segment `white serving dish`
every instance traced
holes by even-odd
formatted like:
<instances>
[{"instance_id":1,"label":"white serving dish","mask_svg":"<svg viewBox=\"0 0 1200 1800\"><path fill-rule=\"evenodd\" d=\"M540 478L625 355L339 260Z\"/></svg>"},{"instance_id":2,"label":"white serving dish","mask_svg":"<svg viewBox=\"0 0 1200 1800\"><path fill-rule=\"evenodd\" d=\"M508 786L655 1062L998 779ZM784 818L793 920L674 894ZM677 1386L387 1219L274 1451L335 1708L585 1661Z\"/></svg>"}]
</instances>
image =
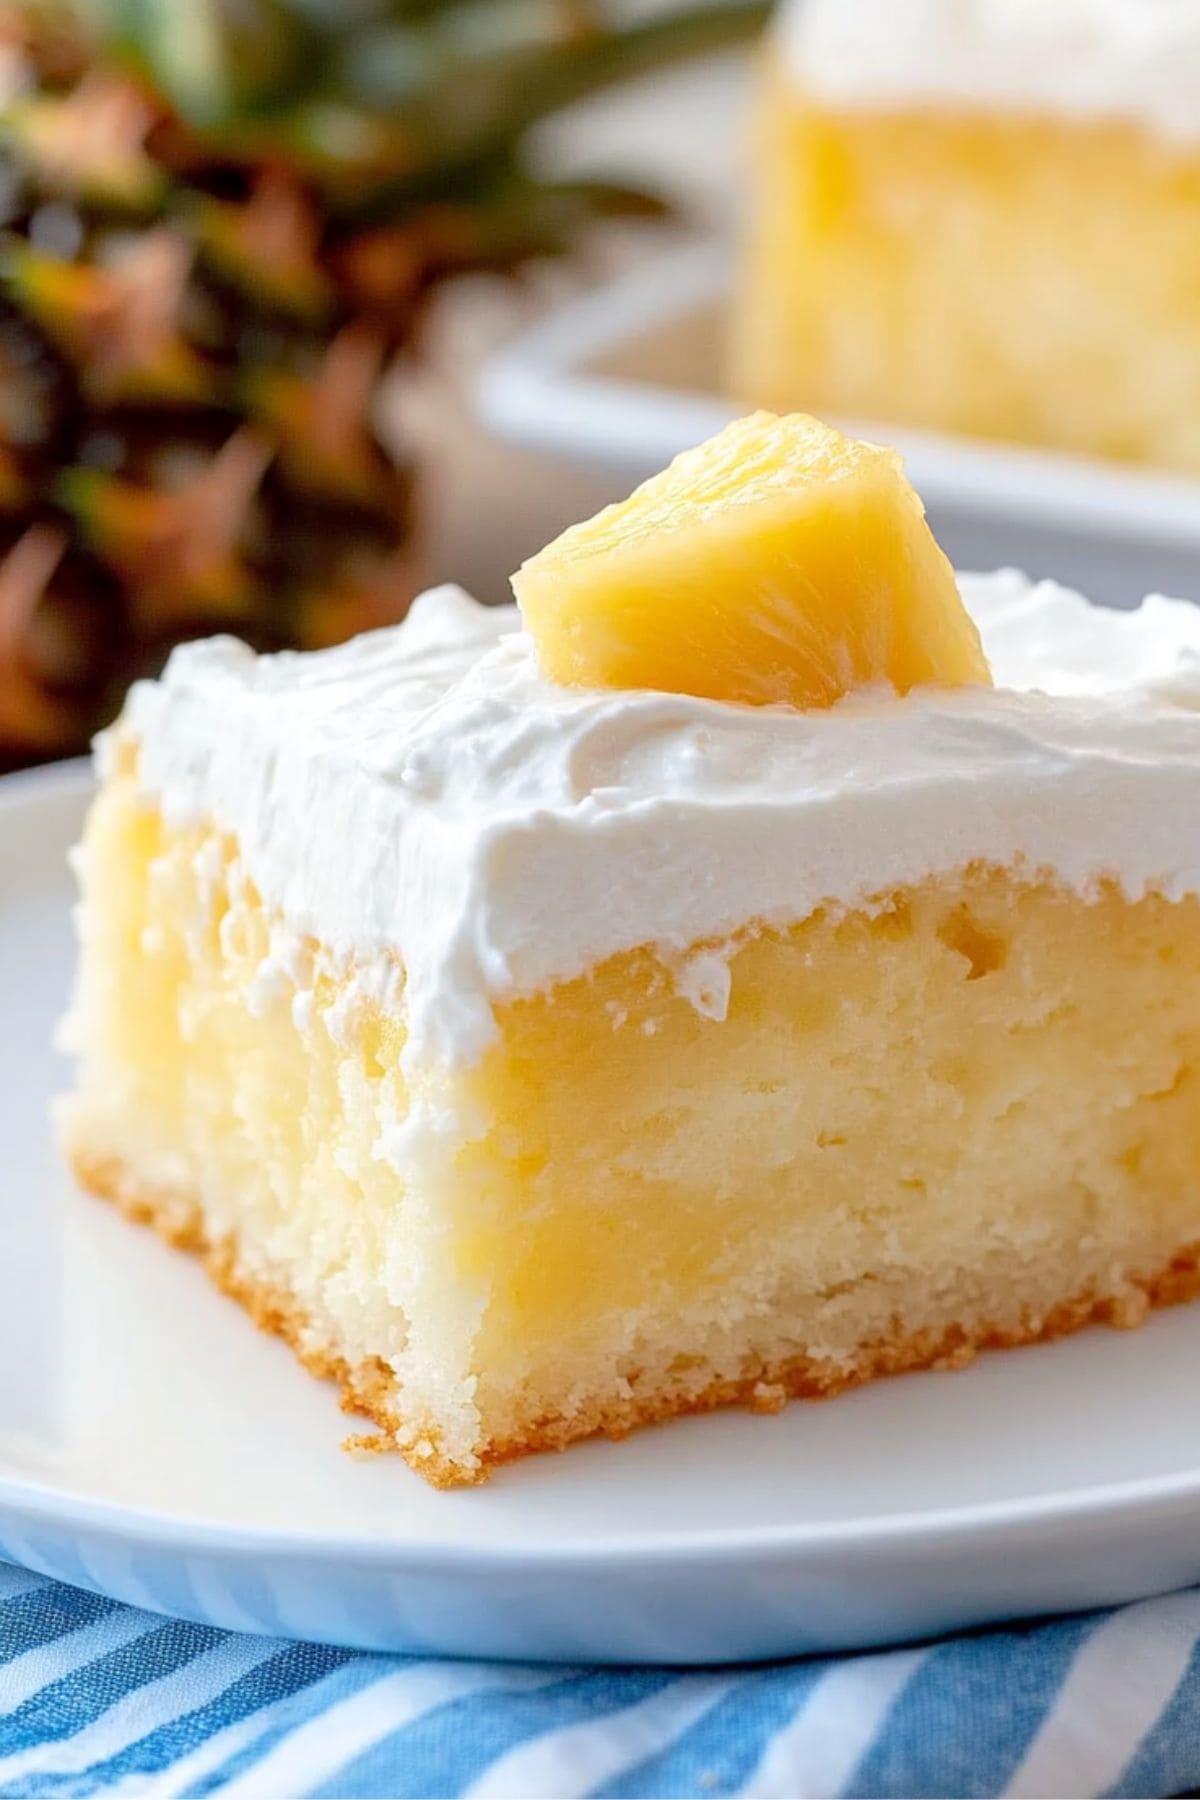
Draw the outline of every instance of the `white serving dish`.
<instances>
[{"instance_id":1,"label":"white serving dish","mask_svg":"<svg viewBox=\"0 0 1200 1800\"><path fill-rule=\"evenodd\" d=\"M724 243L706 242L683 247L575 301L493 355L481 371L476 395L482 420L494 434L521 446L612 468L637 481L663 467L676 453L712 435L742 409L718 389L722 323L731 283L730 252ZM1135 468L900 428L876 421L839 421L856 435L898 444L945 547L960 567L1018 566L1074 584L1098 601L1132 605L1150 590L1200 598L1200 483Z\"/></svg>"}]
</instances>

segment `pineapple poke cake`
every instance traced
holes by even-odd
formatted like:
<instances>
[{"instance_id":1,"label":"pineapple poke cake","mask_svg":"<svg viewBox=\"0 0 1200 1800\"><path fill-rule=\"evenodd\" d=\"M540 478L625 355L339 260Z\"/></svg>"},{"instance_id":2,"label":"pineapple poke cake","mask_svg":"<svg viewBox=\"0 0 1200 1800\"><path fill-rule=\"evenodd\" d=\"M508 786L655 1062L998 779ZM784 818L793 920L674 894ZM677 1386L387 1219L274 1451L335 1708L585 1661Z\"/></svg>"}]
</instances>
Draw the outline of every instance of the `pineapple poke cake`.
<instances>
[{"instance_id":1,"label":"pineapple poke cake","mask_svg":"<svg viewBox=\"0 0 1200 1800\"><path fill-rule=\"evenodd\" d=\"M1200 89L1200 3L1189 0L785 0L768 51L757 119L750 229L735 312L730 374L737 395L756 405L805 408L1194 471L1200 469Z\"/></svg>"},{"instance_id":2,"label":"pineapple poke cake","mask_svg":"<svg viewBox=\"0 0 1200 1800\"><path fill-rule=\"evenodd\" d=\"M212 1272L436 1485L477 1482L505 1458L727 1402L763 1408L1105 1321L1125 1325L1200 1288L1200 611L1158 598L1125 615L1013 573L955 579L894 456L805 419L756 414L529 561L514 580L521 608L485 609L450 587L425 595L404 624L325 652L259 657L229 638L177 650L161 682L140 684L99 749L100 783L79 855L81 963L71 1025L80 1071L63 1116L68 1152L83 1183L207 1258Z\"/></svg>"}]
</instances>

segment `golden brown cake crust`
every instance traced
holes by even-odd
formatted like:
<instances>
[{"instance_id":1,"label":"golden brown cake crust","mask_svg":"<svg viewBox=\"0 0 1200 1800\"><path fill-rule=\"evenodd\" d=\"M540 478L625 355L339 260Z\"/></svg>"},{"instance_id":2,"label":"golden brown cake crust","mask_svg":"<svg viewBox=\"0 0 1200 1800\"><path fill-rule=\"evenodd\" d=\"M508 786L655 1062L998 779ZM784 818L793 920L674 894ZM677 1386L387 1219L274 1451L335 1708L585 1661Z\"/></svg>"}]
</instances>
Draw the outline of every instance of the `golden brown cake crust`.
<instances>
[{"instance_id":1,"label":"golden brown cake crust","mask_svg":"<svg viewBox=\"0 0 1200 1800\"><path fill-rule=\"evenodd\" d=\"M875 1379L911 1371L965 1367L983 1350L1020 1347L1068 1335L1097 1322L1125 1330L1141 1325L1151 1309L1200 1298L1200 1241L1180 1247L1165 1266L1145 1274L1130 1274L1125 1292L1115 1296L1088 1292L1062 1301L1044 1317L1018 1329L951 1327L945 1331L897 1332L887 1339L864 1347L854 1362L845 1366L798 1356L772 1366L759 1363L696 1394L663 1394L599 1403L565 1417L530 1418L520 1436L480 1446L480 1467L467 1470L439 1453L436 1429L419 1426L420 1449L397 1442L397 1433L412 1439L414 1426L396 1410L392 1372L377 1359L353 1369L332 1349L314 1344L308 1319L292 1298L240 1271L235 1241L211 1242L204 1231L199 1207L184 1194L148 1188L116 1158L73 1147L69 1155L77 1180L92 1193L114 1202L130 1220L152 1226L169 1244L199 1256L216 1286L244 1307L259 1328L282 1338L311 1373L340 1387L342 1409L369 1418L383 1435L354 1434L345 1445L358 1453L397 1449L413 1469L436 1488L481 1484L499 1464L597 1435L620 1439L636 1428L685 1414L741 1404L761 1413L779 1411L791 1398L826 1399Z\"/></svg>"}]
</instances>

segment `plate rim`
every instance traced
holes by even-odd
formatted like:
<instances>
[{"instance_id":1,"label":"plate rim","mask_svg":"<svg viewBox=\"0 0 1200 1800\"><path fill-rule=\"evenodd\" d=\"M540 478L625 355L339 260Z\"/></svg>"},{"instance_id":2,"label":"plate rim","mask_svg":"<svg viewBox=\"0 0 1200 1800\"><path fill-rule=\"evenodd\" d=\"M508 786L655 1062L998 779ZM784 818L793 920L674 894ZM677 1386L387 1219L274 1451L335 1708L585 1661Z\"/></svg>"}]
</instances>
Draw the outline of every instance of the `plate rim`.
<instances>
[{"instance_id":1,"label":"plate rim","mask_svg":"<svg viewBox=\"0 0 1200 1800\"><path fill-rule=\"evenodd\" d=\"M632 1570L668 1571L682 1565L721 1568L817 1562L880 1549L940 1552L1070 1527L1111 1523L1149 1528L1145 1514L1169 1513L1200 1501L1200 1469L1167 1476L1137 1478L1081 1490L918 1513L881 1514L854 1521L830 1520L798 1527L747 1527L639 1535L623 1539L581 1538L565 1543L541 1543L535 1550L514 1541L497 1544L472 1539L441 1543L378 1535L292 1531L277 1527L243 1526L112 1502L0 1472L0 1513L16 1514L33 1523L61 1527L143 1547L257 1560L306 1558L433 1575L536 1574L557 1568L599 1572L616 1564Z\"/></svg>"},{"instance_id":2,"label":"plate rim","mask_svg":"<svg viewBox=\"0 0 1200 1800\"><path fill-rule=\"evenodd\" d=\"M589 358L618 351L636 332L668 322L685 308L726 298L733 281L733 255L727 241L709 237L684 242L568 301L489 355L475 377L475 409L487 429L500 439L524 448L649 473L684 448L717 430L744 409L720 393L677 389L589 371ZM841 417L837 422L852 435L892 445L904 456L912 482L928 504L965 517L1094 534L1101 539L1183 551L1200 551L1200 480L1145 467L903 426L893 421Z\"/></svg>"},{"instance_id":3,"label":"plate rim","mask_svg":"<svg viewBox=\"0 0 1200 1800\"><path fill-rule=\"evenodd\" d=\"M94 784L94 764L91 755L82 754L0 774L0 808L7 808L28 795L57 790L70 791L78 787L81 794Z\"/></svg>"}]
</instances>

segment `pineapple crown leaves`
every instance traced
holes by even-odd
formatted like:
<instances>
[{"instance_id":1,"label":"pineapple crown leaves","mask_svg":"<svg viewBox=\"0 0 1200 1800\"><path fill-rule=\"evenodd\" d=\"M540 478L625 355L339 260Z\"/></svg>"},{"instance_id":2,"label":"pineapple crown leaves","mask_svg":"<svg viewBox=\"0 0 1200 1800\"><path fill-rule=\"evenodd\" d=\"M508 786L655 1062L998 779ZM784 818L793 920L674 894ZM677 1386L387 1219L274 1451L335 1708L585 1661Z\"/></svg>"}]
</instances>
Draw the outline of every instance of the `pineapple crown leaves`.
<instances>
[{"instance_id":1,"label":"pineapple crown leaves","mask_svg":"<svg viewBox=\"0 0 1200 1800\"><path fill-rule=\"evenodd\" d=\"M372 276L357 301L402 318L428 281L468 266L505 267L532 255L559 253L596 216L654 210L653 197L621 183L579 180L561 185L534 172L520 155L523 136L538 120L599 87L747 37L767 15L767 0L680 0L632 24L622 18L623 0L57 0L51 14L89 34L95 63L77 79L68 73L34 96L0 99L0 132L43 194L166 219L193 233L202 259L234 286L297 317L331 323L331 292L304 209L314 204L335 222L334 256L347 255L346 236L412 222L414 235L405 245L393 234L386 278L379 282L380 257L366 259ZM249 199L222 200L220 170L226 170L237 193L249 177ZM15 0L44 33L46 0ZM190 204L186 192L192 173L208 196Z\"/></svg>"},{"instance_id":2,"label":"pineapple crown leaves","mask_svg":"<svg viewBox=\"0 0 1200 1800\"><path fill-rule=\"evenodd\" d=\"M154 106L129 81L101 70L91 70L66 95L15 96L0 118L0 134L18 153L38 163L48 186L87 201L142 212L155 208L165 196L168 177L143 148L156 116Z\"/></svg>"},{"instance_id":3,"label":"pineapple crown leaves","mask_svg":"<svg viewBox=\"0 0 1200 1800\"><path fill-rule=\"evenodd\" d=\"M326 188L346 212L377 213L490 178L496 164L513 158L524 133L548 114L607 85L749 37L766 21L769 0L681 0L631 23L614 0L324 0L63 0L86 11L105 48L165 100L199 139L236 157L287 158Z\"/></svg>"}]
</instances>

